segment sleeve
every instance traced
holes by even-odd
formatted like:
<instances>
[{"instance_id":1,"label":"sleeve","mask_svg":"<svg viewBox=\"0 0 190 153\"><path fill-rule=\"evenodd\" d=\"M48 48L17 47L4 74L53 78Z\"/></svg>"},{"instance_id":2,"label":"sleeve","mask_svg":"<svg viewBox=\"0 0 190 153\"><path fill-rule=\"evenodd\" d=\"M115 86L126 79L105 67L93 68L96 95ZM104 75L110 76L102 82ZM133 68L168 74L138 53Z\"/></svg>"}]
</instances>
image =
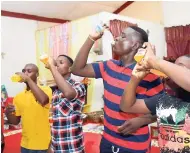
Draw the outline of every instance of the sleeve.
<instances>
[{"instance_id":1,"label":"sleeve","mask_svg":"<svg viewBox=\"0 0 190 153\"><path fill-rule=\"evenodd\" d=\"M85 102L81 99L78 99L85 96L86 94L86 90L84 84L83 84L79 82L75 82L75 84L73 86L74 90L75 88L76 94L75 98L73 98L73 99L69 101L70 100L66 100L63 102L62 100L59 104L59 105L56 106L61 113L65 116L69 116L73 111L81 110L78 108L82 108L84 103ZM73 104L72 102L77 102Z\"/></svg>"},{"instance_id":2,"label":"sleeve","mask_svg":"<svg viewBox=\"0 0 190 153\"><path fill-rule=\"evenodd\" d=\"M73 88L75 89L76 93L77 93L75 98L74 99L82 97L86 95L86 92L85 85L81 83L76 83L76 84Z\"/></svg>"},{"instance_id":3,"label":"sleeve","mask_svg":"<svg viewBox=\"0 0 190 153\"><path fill-rule=\"evenodd\" d=\"M145 104L146 106L150 111L152 115L156 115L156 107L158 103L161 96L161 94L154 96L153 97L144 99Z\"/></svg>"},{"instance_id":4,"label":"sleeve","mask_svg":"<svg viewBox=\"0 0 190 153\"><path fill-rule=\"evenodd\" d=\"M146 79L148 82L148 86L145 88L147 88L146 95L147 97L151 97L156 95L161 94L164 92L164 87L162 82L160 78L160 77L157 76L153 74L149 74L151 75L148 75Z\"/></svg>"},{"instance_id":5,"label":"sleeve","mask_svg":"<svg viewBox=\"0 0 190 153\"><path fill-rule=\"evenodd\" d=\"M95 74L95 78L103 78L104 66L104 64L108 61L106 61L102 62L92 63L92 66L94 70Z\"/></svg>"},{"instance_id":6,"label":"sleeve","mask_svg":"<svg viewBox=\"0 0 190 153\"><path fill-rule=\"evenodd\" d=\"M21 113L20 108L18 103L19 101L18 102L19 97L18 96L14 96L16 97L13 99L13 104L15 107L15 116L21 116Z\"/></svg>"},{"instance_id":7,"label":"sleeve","mask_svg":"<svg viewBox=\"0 0 190 153\"><path fill-rule=\"evenodd\" d=\"M44 92L49 98L49 102L50 103L46 104L46 108L47 106L49 109L50 105L50 104L52 100L52 92L51 88L47 86L44 86L41 88Z\"/></svg>"}]
</instances>

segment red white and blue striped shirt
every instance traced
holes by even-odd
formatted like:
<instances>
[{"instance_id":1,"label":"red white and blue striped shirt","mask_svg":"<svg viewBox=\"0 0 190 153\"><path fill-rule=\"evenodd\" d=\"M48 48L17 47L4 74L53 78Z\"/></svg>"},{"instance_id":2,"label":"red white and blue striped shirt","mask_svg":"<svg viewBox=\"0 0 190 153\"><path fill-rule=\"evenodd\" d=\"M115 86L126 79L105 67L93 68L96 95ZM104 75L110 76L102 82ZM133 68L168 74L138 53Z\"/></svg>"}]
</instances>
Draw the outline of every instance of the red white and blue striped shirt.
<instances>
[{"instance_id":1,"label":"red white and blue striped shirt","mask_svg":"<svg viewBox=\"0 0 190 153\"><path fill-rule=\"evenodd\" d=\"M104 132L103 137L109 142L115 146L117 146L123 150L126 150L126 152L137 153L143 153L148 152L150 145L151 140L150 139L149 129L147 125L139 129L134 133L130 135L122 135L118 131L118 127L122 125L125 121L140 116L140 114L131 114L125 113L121 111L119 106L122 95L126 86L130 79L132 71L136 63L133 64L127 67L121 66L123 65L121 61L113 60L109 60L104 62L94 63L92 65L97 79L102 77L104 85ZM140 83L138 87L136 96L138 99L142 99L154 96L163 92L163 86L158 76L152 74L148 74Z\"/></svg>"}]
</instances>

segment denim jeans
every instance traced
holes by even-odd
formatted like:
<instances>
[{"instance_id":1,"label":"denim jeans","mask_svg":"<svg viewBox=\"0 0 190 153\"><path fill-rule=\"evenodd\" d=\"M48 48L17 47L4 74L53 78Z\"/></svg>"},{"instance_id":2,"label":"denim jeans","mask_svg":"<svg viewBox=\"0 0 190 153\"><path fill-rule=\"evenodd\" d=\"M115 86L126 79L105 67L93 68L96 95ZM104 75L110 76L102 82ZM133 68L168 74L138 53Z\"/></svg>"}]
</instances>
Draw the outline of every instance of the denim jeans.
<instances>
[{"instance_id":1,"label":"denim jeans","mask_svg":"<svg viewBox=\"0 0 190 153\"><path fill-rule=\"evenodd\" d=\"M21 147L21 153L47 153L47 150L34 150L28 149Z\"/></svg>"}]
</instances>

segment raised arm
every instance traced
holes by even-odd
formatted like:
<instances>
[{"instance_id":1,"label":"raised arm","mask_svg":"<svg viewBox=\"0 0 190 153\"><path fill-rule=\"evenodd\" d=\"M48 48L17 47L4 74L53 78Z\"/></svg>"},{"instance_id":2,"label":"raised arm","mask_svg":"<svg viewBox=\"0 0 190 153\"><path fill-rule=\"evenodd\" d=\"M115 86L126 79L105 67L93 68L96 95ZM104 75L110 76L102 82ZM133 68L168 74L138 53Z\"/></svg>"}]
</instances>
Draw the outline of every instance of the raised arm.
<instances>
[{"instance_id":1,"label":"raised arm","mask_svg":"<svg viewBox=\"0 0 190 153\"><path fill-rule=\"evenodd\" d=\"M80 50L76 57L73 65L71 69L71 72L76 75L84 77L88 77L93 78L95 77L95 73L93 69L92 64L87 64L87 61L89 53L94 43L94 41L93 41L88 37L83 45Z\"/></svg>"},{"instance_id":2,"label":"raised arm","mask_svg":"<svg viewBox=\"0 0 190 153\"><path fill-rule=\"evenodd\" d=\"M94 32L91 34L90 34L81 48L75 59L74 63L71 69L71 72L76 75L84 77L88 77L93 78L95 77L95 74L92 64L87 64L87 61L89 53L95 41L101 38L103 34L104 33Z\"/></svg>"},{"instance_id":3,"label":"raised arm","mask_svg":"<svg viewBox=\"0 0 190 153\"><path fill-rule=\"evenodd\" d=\"M158 70L164 73L172 80L178 85L182 88L190 92L190 69L188 69L186 68L172 63L158 58L155 56L153 52L154 52L152 47L150 43L145 43L146 48L147 52L143 63L142 61L143 66L144 64L144 68L153 68Z\"/></svg>"},{"instance_id":4,"label":"raised arm","mask_svg":"<svg viewBox=\"0 0 190 153\"><path fill-rule=\"evenodd\" d=\"M151 61L154 66L155 64L154 68L164 73L172 80L178 85L182 88L190 92L190 69L188 69L178 65L172 63L161 59L156 59L158 60L150 60L150 63Z\"/></svg>"},{"instance_id":5,"label":"raised arm","mask_svg":"<svg viewBox=\"0 0 190 153\"><path fill-rule=\"evenodd\" d=\"M150 113L150 111L145 104L144 99L136 99L136 91L137 87L139 84L141 80L136 77L132 75L130 80L126 87L122 96L120 104L120 108L123 112L134 113L140 113L145 114Z\"/></svg>"},{"instance_id":6,"label":"raised arm","mask_svg":"<svg viewBox=\"0 0 190 153\"><path fill-rule=\"evenodd\" d=\"M34 82L30 77L25 74L21 72L17 72L16 74L20 75L22 77L22 81L28 82L27 83L30 88L30 89L32 92L37 101L43 106L44 106L49 103L49 98L47 94L41 89L40 88L37 84L37 83Z\"/></svg>"}]
</instances>

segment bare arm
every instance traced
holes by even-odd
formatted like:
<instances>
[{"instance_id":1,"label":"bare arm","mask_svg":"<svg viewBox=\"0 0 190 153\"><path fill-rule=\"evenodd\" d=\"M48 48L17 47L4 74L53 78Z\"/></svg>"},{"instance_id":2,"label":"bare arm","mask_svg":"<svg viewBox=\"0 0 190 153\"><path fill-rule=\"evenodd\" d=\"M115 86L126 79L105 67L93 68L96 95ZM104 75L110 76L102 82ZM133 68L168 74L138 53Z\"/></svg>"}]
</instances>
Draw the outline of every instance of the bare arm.
<instances>
[{"instance_id":1,"label":"bare arm","mask_svg":"<svg viewBox=\"0 0 190 153\"><path fill-rule=\"evenodd\" d=\"M103 32L96 32L96 31L89 35L89 36L86 40L85 42L81 48L75 59L74 63L71 70L73 74L80 76L86 77L95 78L95 74L94 70L92 66L92 64L87 64L87 61L89 53L95 41L101 38L103 34ZM108 29L107 25L103 26L104 29Z\"/></svg>"},{"instance_id":2,"label":"bare arm","mask_svg":"<svg viewBox=\"0 0 190 153\"><path fill-rule=\"evenodd\" d=\"M16 116L15 107L13 104L9 104L6 108L5 113L8 120L8 123L11 124L18 125L20 123L20 119L21 117L20 116Z\"/></svg>"},{"instance_id":3,"label":"bare arm","mask_svg":"<svg viewBox=\"0 0 190 153\"><path fill-rule=\"evenodd\" d=\"M120 126L119 125L118 131L123 134L125 135L134 133L135 132L140 128L143 126L147 125L156 121L156 117L155 115L153 116L150 114L148 114L146 115L134 118L131 119L126 121L125 123Z\"/></svg>"},{"instance_id":4,"label":"bare arm","mask_svg":"<svg viewBox=\"0 0 190 153\"><path fill-rule=\"evenodd\" d=\"M16 74L20 75L22 77L22 81L27 82L27 83L31 90L34 96L39 103L43 106L44 106L49 103L49 98L45 92L39 88L36 82L35 82L29 77L23 73L17 72Z\"/></svg>"},{"instance_id":5,"label":"bare arm","mask_svg":"<svg viewBox=\"0 0 190 153\"><path fill-rule=\"evenodd\" d=\"M164 73L172 80L181 87L186 90L190 92L190 70L186 68L179 66L170 62L165 61L165 60L160 59L158 60L150 60L154 66L154 68Z\"/></svg>"},{"instance_id":6,"label":"bare arm","mask_svg":"<svg viewBox=\"0 0 190 153\"><path fill-rule=\"evenodd\" d=\"M138 117L141 118L143 121L143 125L147 125L153 123L157 120L157 116L155 115L148 114Z\"/></svg>"},{"instance_id":7,"label":"bare arm","mask_svg":"<svg viewBox=\"0 0 190 153\"><path fill-rule=\"evenodd\" d=\"M123 125L118 128L118 131L124 134L124 135L135 132L141 127L145 125L147 125L156 121L156 115L152 115L151 116L150 111L147 107L144 100L142 99L136 99L136 89L140 81L140 79L135 78L137 77L132 76L130 80L125 89L121 99L120 105L120 109L125 112L130 113L138 113L147 114L142 116L134 118L130 120L125 122Z\"/></svg>"},{"instance_id":8,"label":"bare arm","mask_svg":"<svg viewBox=\"0 0 190 153\"><path fill-rule=\"evenodd\" d=\"M75 59L74 63L71 70L73 74L80 76L93 78L95 77L95 73L91 64L87 64L87 61L90 50L92 47L94 43L91 39L87 38L87 39L81 48Z\"/></svg>"},{"instance_id":9,"label":"bare arm","mask_svg":"<svg viewBox=\"0 0 190 153\"><path fill-rule=\"evenodd\" d=\"M64 79L66 78L62 78L64 77L57 71L56 67L52 64L50 64L50 71L51 71L56 83L58 87L62 92L64 94L65 98L69 99L73 99L75 98L77 93L76 92L74 88Z\"/></svg>"},{"instance_id":10,"label":"bare arm","mask_svg":"<svg viewBox=\"0 0 190 153\"><path fill-rule=\"evenodd\" d=\"M6 114L8 121L9 124L18 125L20 123L20 119L21 117L20 116L16 116L13 114Z\"/></svg>"},{"instance_id":11,"label":"bare arm","mask_svg":"<svg viewBox=\"0 0 190 153\"><path fill-rule=\"evenodd\" d=\"M28 84L34 96L39 103L43 106L44 106L49 103L49 98L43 90L41 90L35 82L29 78L27 81Z\"/></svg>"},{"instance_id":12,"label":"bare arm","mask_svg":"<svg viewBox=\"0 0 190 153\"><path fill-rule=\"evenodd\" d=\"M155 50L151 44L149 43L145 43L146 48L147 52L145 58L143 63L142 61L142 66L143 64L144 68L151 68L156 69L166 74L172 80L178 85L184 89L190 92L190 70L188 69L177 65L166 61L161 59L158 59L154 54Z\"/></svg>"},{"instance_id":13,"label":"bare arm","mask_svg":"<svg viewBox=\"0 0 190 153\"><path fill-rule=\"evenodd\" d=\"M150 113L150 110L147 108L143 99L136 99L136 89L140 81L141 80L139 80L133 76L132 76L130 80L125 89L121 99L120 105L120 109L125 112L132 113L140 113L145 114Z\"/></svg>"}]
</instances>

